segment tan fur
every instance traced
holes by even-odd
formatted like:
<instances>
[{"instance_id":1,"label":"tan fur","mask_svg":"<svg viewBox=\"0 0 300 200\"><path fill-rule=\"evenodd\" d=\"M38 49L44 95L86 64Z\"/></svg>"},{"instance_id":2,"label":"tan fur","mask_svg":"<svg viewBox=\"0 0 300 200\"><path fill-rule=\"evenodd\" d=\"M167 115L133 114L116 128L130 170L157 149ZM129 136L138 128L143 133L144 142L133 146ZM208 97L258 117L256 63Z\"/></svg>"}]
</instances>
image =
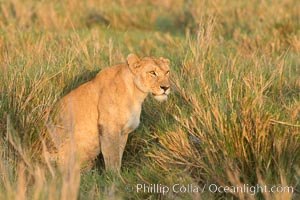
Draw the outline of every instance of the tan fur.
<instances>
[{"instance_id":1,"label":"tan fur","mask_svg":"<svg viewBox=\"0 0 300 200\"><path fill-rule=\"evenodd\" d=\"M150 93L158 100L165 100L170 91L169 72L169 60L164 58L145 58L139 59L134 53L127 56L127 63L122 64L115 66L106 68L99 72L95 78L73 90L60 100L60 106L58 112L59 119L56 126L51 132L58 151L57 156L57 161L62 164L68 159L67 152L73 149L77 154L82 166L90 165L101 151L104 158L106 169L120 171L122 156L127 140L128 134L137 128L139 124L142 104L148 93Z\"/></svg>"}]
</instances>

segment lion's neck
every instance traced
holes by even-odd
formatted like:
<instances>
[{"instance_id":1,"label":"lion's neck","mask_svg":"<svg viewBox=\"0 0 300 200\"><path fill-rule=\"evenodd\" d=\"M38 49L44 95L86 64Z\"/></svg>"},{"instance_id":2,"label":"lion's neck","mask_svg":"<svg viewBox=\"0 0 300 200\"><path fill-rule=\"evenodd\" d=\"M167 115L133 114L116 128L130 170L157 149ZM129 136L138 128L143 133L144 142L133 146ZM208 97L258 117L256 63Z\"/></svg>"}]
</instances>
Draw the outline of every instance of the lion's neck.
<instances>
[{"instance_id":1,"label":"lion's neck","mask_svg":"<svg viewBox=\"0 0 300 200\"><path fill-rule=\"evenodd\" d=\"M122 66L123 70L123 77L126 87L128 91L127 92L129 93L133 100L139 101L141 103L144 101L148 94L149 93L143 90L143 89L139 87L138 82L137 84L134 80L134 77L132 73L126 64Z\"/></svg>"}]
</instances>

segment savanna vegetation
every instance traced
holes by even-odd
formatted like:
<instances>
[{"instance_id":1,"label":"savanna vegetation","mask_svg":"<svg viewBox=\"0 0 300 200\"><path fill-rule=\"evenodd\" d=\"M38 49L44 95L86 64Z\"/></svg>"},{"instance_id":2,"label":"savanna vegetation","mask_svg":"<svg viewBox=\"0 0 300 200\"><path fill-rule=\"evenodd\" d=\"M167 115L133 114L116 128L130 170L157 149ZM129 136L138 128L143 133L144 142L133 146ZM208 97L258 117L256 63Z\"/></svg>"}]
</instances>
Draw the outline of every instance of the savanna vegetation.
<instances>
[{"instance_id":1,"label":"savanna vegetation","mask_svg":"<svg viewBox=\"0 0 300 200\"><path fill-rule=\"evenodd\" d=\"M271 199L300 199L300 73L300 2L296 0L237 1L221 0L204 1L190 0L139 0L135 1L123 0L63 0L46 1L42 0L0 0L0 199ZM55 103L65 94L93 77L104 67L124 62L127 55L132 52L140 56L166 57L171 60L173 91L167 102L160 103L150 98L144 103L140 127L130 135L123 160L121 176L105 172L101 155L93 170L80 172L76 162L69 166L65 173L61 173L42 159L47 146L47 118ZM177 184L203 187L212 184L223 187L230 186L257 185L292 187L294 192L231 192L225 193L211 192L206 188L203 192L159 193L136 192L136 185L145 183L170 186Z\"/></svg>"}]
</instances>

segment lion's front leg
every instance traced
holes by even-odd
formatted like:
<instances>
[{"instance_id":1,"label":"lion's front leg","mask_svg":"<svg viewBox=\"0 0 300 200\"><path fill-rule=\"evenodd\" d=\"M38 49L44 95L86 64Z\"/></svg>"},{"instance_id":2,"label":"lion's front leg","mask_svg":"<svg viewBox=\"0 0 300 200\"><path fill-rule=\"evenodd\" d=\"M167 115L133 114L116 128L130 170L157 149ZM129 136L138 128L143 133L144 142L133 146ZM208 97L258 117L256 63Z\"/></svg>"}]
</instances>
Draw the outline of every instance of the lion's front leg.
<instances>
[{"instance_id":1,"label":"lion's front leg","mask_svg":"<svg viewBox=\"0 0 300 200\"><path fill-rule=\"evenodd\" d=\"M124 134L124 133L121 134L121 138L120 142L121 141L120 145L119 154L120 164L122 161L122 159L125 148L127 141L128 137L128 133Z\"/></svg>"},{"instance_id":2,"label":"lion's front leg","mask_svg":"<svg viewBox=\"0 0 300 200\"><path fill-rule=\"evenodd\" d=\"M121 167L121 159L120 155L121 145L121 132L113 131L109 131L109 128L104 131L103 129L103 133L100 134L100 141L101 151L103 155L105 164L105 168L106 170L110 170L115 172L119 172Z\"/></svg>"}]
</instances>

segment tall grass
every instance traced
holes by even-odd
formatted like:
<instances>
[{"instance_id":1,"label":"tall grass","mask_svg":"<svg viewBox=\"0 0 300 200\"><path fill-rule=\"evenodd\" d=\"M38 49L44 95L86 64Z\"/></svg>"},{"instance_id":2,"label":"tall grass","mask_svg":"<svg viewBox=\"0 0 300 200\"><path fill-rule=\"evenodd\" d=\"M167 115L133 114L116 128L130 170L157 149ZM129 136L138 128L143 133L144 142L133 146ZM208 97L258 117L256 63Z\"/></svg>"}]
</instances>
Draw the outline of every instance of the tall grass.
<instances>
[{"instance_id":1,"label":"tall grass","mask_svg":"<svg viewBox=\"0 0 300 200\"><path fill-rule=\"evenodd\" d=\"M189 61L183 63L184 69L180 75L182 84L178 80L176 85L180 94L191 109L191 113L187 116L181 113L185 113L184 108L177 107L177 111L173 115L180 126L176 131L172 130L159 136L160 147L153 150L150 154L162 169L169 169L171 164L186 170L201 184L214 183L221 185L241 185L245 184L254 185L258 183L262 184L287 186L297 184L296 174L299 161L299 116L291 115L290 111L285 111L282 105L289 98L294 101L299 97L299 86L296 79L292 80L282 71L300 70L287 63L285 55L280 55L266 59L265 55L252 55L249 59L236 56L230 61L205 53L210 49L216 48L212 36L213 23L209 23L204 30L199 30L197 40L189 43L192 55ZM272 199L277 198L282 199L291 198L293 194L281 193L267 195L263 194L266 199ZM253 198L252 194L239 193L234 195L241 199ZM285 87L290 96L277 93ZM284 102L277 102L278 98ZM203 52L198 51L199 46ZM285 85L288 80L289 86ZM279 97L273 95L284 95Z\"/></svg>"},{"instance_id":2,"label":"tall grass","mask_svg":"<svg viewBox=\"0 0 300 200\"><path fill-rule=\"evenodd\" d=\"M211 199L295 199L299 198L300 128L300 67L300 30L299 13L300 5L296 0L270 1L189 1L176 0L144 1L117 0L113 1L73 1L4 1L0 2L0 152L0 199L79 199L112 198ZM75 160L63 173L43 160L47 144L42 142L47 135L46 121L53 106L66 93L95 76L103 67L123 62L130 51L142 56L163 56L171 59L173 92L168 101L161 104L150 98L144 103L140 126L130 137L125 151L121 178L103 171L103 162L100 157L96 167L92 171L80 172ZM138 183L172 185L176 183L198 185L215 184L219 186L264 185L292 186L295 192L259 193L253 195L249 193L179 193L158 194L129 191L125 189Z\"/></svg>"}]
</instances>

